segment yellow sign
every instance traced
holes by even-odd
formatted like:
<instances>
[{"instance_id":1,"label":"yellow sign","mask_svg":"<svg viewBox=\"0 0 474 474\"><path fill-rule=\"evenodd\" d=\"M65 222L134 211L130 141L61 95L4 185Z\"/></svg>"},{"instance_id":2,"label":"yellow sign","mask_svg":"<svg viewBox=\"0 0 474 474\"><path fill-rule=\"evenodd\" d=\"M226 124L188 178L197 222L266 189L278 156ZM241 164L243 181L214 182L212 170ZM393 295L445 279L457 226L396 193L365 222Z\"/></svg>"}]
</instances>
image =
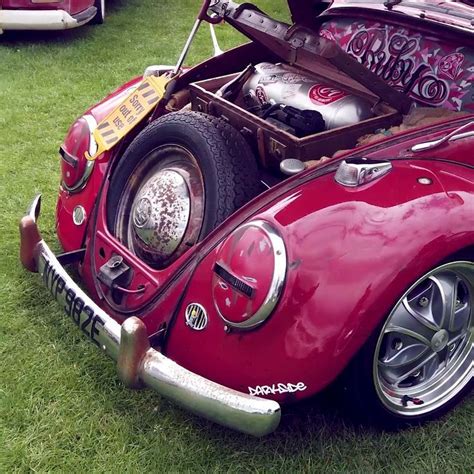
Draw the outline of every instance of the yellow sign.
<instances>
[{"instance_id":1,"label":"yellow sign","mask_svg":"<svg viewBox=\"0 0 474 474\"><path fill-rule=\"evenodd\" d=\"M104 119L99 123L93 134L98 146L97 151L92 157L87 151L85 155L88 160L94 160L103 153L109 150L113 147L135 127L154 108L164 95L166 87L170 79L162 76L160 77L149 76L113 111Z\"/></svg>"}]
</instances>

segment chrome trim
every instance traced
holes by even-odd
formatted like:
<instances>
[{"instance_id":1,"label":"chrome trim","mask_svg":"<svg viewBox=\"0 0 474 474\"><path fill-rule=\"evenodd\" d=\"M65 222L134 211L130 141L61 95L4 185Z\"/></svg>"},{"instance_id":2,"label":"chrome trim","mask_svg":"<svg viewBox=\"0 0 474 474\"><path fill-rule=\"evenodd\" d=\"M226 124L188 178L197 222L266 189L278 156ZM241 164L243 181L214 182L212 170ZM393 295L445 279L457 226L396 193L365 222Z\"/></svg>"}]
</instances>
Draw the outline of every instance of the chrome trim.
<instances>
[{"instance_id":1,"label":"chrome trim","mask_svg":"<svg viewBox=\"0 0 474 474\"><path fill-rule=\"evenodd\" d=\"M181 146L170 143L158 147L145 156L135 168L133 174L133 179L128 179L124 186L122 193L114 213L114 234L135 254L148 264L157 268L163 268L183 254L197 241L201 229L204 216L205 195L204 182L200 168L193 154ZM154 243L146 239L143 233L136 225L133 219L138 196L143 197L142 190L158 176L165 172L176 174L184 181L182 191L188 194L188 200L180 199L181 203L186 205L180 206L174 192L174 198L161 186L152 185L159 190L155 192L150 188L148 197L152 206L152 215L146 225L152 224L157 234L153 239ZM175 226L169 224L173 219L173 215L185 215L183 232L180 239L176 240ZM176 245L172 252L163 252L172 239Z\"/></svg>"},{"instance_id":2,"label":"chrome trim","mask_svg":"<svg viewBox=\"0 0 474 474\"><path fill-rule=\"evenodd\" d=\"M74 168L76 168L78 164L77 161L77 159L65 151L63 147L61 146L59 150L60 155L63 160L68 164Z\"/></svg>"},{"instance_id":3,"label":"chrome trim","mask_svg":"<svg viewBox=\"0 0 474 474\"><path fill-rule=\"evenodd\" d=\"M94 166L95 161L88 161L84 173L80 180L72 187L68 186L63 180L61 184L64 189L71 194L78 193L84 189L90 176L91 176Z\"/></svg>"},{"instance_id":4,"label":"chrome trim","mask_svg":"<svg viewBox=\"0 0 474 474\"><path fill-rule=\"evenodd\" d=\"M63 30L82 26L93 18L96 12L96 7L90 7L86 10L78 15L71 15L63 9L55 10L5 10L0 7L0 33L4 30Z\"/></svg>"},{"instance_id":5,"label":"chrome trim","mask_svg":"<svg viewBox=\"0 0 474 474\"><path fill-rule=\"evenodd\" d=\"M138 317L130 317L121 325L105 312L88 297L67 273L41 237L35 221L39 215L40 198L36 197L22 222L23 232L27 233L21 235L23 243L27 243L33 251L39 274L54 297L89 338L108 355L117 362L117 368L120 378L128 387L135 388L143 384L156 390L162 395L181 405L186 409L217 423L254 436L262 436L273 432L279 424L281 415L280 407L277 402L239 392L211 381L180 366L150 346L146 329L144 324ZM32 242L27 240L32 235L37 235L37 242ZM34 232L30 232L32 223Z\"/></svg>"},{"instance_id":6,"label":"chrome trim","mask_svg":"<svg viewBox=\"0 0 474 474\"><path fill-rule=\"evenodd\" d=\"M440 139L422 143L412 146L411 151L415 153L433 149L438 147L448 142L455 141L461 139L470 137L474 137L474 131L466 132L464 131L474 126L474 121L470 121L472 122L467 123Z\"/></svg>"},{"instance_id":7,"label":"chrome trim","mask_svg":"<svg viewBox=\"0 0 474 474\"><path fill-rule=\"evenodd\" d=\"M42 195L38 193L32 201L28 207L25 215L32 219L35 223L38 220L41 210Z\"/></svg>"},{"instance_id":8,"label":"chrome trim","mask_svg":"<svg viewBox=\"0 0 474 474\"><path fill-rule=\"evenodd\" d=\"M274 255L274 265L272 281L268 292L263 304L253 316L246 320L240 323L229 321L224 317L216 306L217 312L229 328L245 330L254 328L262 323L270 316L279 300L281 295L286 278L287 266L287 260L286 249L284 241L274 228L268 223L262 220L254 220L239 227L236 231L240 231L248 227L258 227L265 233L271 242Z\"/></svg>"},{"instance_id":9,"label":"chrome trim","mask_svg":"<svg viewBox=\"0 0 474 474\"><path fill-rule=\"evenodd\" d=\"M217 38L214 26L213 24L209 23L209 24L211 39L213 46L214 52L213 56L216 57L221 55L225 52L220 48Z\"/></svg>"},{"instance_id":10,"label":"chrome trim","mask_svg":"<svg viewBox=\"0 0 474 474\"><path fill-rule=\"evenodd\" d=\"M190 192L187 181L178 168L169 167L149 174L134 197L129 224L130 242L133 248L139 256L145 256L150 252L156 260L167 261L183 244L183 240L189 228L192 206Z\"/></svg>"},{"instance_id":11,"label":"chrome trim","mask_svg":"<svg viewBox=\"0 0 474 474\"><path fill-rule=\"evenodd\" d=\"M73 213L73 222L76 226L80 226L85 222L86 218L86 212L83 206L79 205L74 208Z\"/></svg>"},{"instance_id":12,"label":"chrome trim","mask_svg":"<svg viewBox=\"0 0 474 474\"><path fill-rule=\"evenodd\" d=\"M86 167L83 175L76 184L72 186L68 186L63 180L61 185L68 193L72 194L77 193L83 190L86 186L87 182L91 175L94 168L95 161L87 160ZM90 135L89 146L88 151L90 156L94 156L97 151L98 146L93 134L98 125L96 119L91 115L88 114L83 116L89 128Z\"/></svg>"},{"instance_id":13,"label":"chrome trim","mask_svg":"<svg viewBox=\"0 0 474 474\"><path fill-rule=\"evenodd\" d=\"M395 304L379 334L373 358L372 369L376 393L381 403L391 412L399 416L408 417L427 414L445 405L471 382L474 375L474 315L471 308L474 303L474 261L454 261L435 268L417 280ZM396 375L391 382L386 374L388 366L381 358L387 349L384 345L384 338L394 334L400 338L401 343L405 334L409 336L408 343L395 347L392 351L405 351L405 357L397 362L390 353L384 357L390 360L392 371L409 367L403 376ZM460 282L466 283L467 293L464 309L470 309L465 327L456 331L451 329L449 313L455 314L457 310L455 302L458 296L456 288ZM420 293L415 297L425 316L418 315L409 301L409 295L427 281L431 281L440 292L440 297L436 298L437 303L420 301ZM425 346L424 353L408 357L409 344L418 347ZM406 396L420 400L422 404L408 404L402 402ZM416 330L404 327L408 324L415 324ZM422 374L423 368L430 368L424 376ZM411 383L402 384L411 377L413 378ZM433 317L436 310L441 317ZM448 349L451 344L454 350ZM421 373L422 378L417 380Z\"/></svg>"},{"instance_id":14,"label":"chrome trim","mask_svg":"<svg viewBox=\"0 0 474 474\"><path fill-rule=\"evenodd\" d=\"M94 136L94 132L97 128L98 124L96 120L92 115L88 114L87 114L83 116L84 119L87 123L89 127L90 135L89 149L88 149L90 156L95 156L96 152L97 152L98 146Z\"/></svg>"},{"instance_id":15,"label":"chrome trim","mask_svg":"<svg viewBox=\"0 0 474 474\"><path fill-rule=\"evenodd\" d=\"M335 176L335 181L339 184L346 187L357 187L368 183L380 178L392 170L392 163L388 161L380 161L370 160L363 158L352 158L341 162Z\"/></svg>"},{"instance_id":16,"label":"chrome trim","mask_svg":"<svg viewBox=\"0 0 474 474\"><path fill-rule=\"evenodd\" d=\"M185 317L186 325L192 329L197 331L201 331L205 329L208 323L208 317L206 309L200 304L196 303L190 303L186 308L185 313Z\"/></svg>"},{"instance_id":17,"label":"chrome trim","mask_svg":"<svg viewBox=\"0 0 474 474\"><path fill-rule=\"evenodd\" d=\"M290 159L285 159L280 162L280 171L284 174L288 176L293 176L300 173L305 170L305 164L301 160L289 158Z\"/></svg>"},{"instance_id":18,"label":"chrome trim","mask_svg":"<svg viewBox=\"0 0 474 474\"><path fill-rule=\"evenodd\" d=\"M180 72L188 53L192 43L197 33L202 22L203 21L197 18L188 37L179 58L177 63L174 67L173 71L173 75L177 75Z\"/></svg>"}]
</instances>

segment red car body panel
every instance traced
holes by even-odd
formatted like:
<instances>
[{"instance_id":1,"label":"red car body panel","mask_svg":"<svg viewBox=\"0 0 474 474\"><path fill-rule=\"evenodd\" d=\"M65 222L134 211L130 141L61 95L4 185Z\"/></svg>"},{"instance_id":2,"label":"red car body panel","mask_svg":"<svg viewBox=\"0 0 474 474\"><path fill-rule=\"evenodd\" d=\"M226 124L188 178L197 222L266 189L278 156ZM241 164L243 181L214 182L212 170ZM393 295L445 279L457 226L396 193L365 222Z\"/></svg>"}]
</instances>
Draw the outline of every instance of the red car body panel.
<instances>
[{"instance_id":1,"label":"red car body panel","mask_svg":"<svg viewBox=\"0 0 474 474\"><path fill-rule=\"evenodd\" d=\"M0 0L0 34L6 31L24 30L53 31L65 30L79 27L89 23L100 23L104 22L105 8L104 0L99 3L95 0L62 0L56 1L8 0Z\"/></svg>"},{"instance_id":2,"label":"red car body panel","mask_svg":"<svg viewBox=\"0 0 474 474\"><path fill-rule=\"evenodd\" d=\"M30 0L2 0L1 7L5 9L44 10L63 10L71 14L76 14L81 12L94 5L94 0L64 0L53 3L34 3Z\"/></svg>"},{"instance_id":3,"label":"red car body panel","mask_svg":"<svg viewBox=\"0 0 474 474\"><path fill-rule=\"evenodd\" d=\"M99 162L95 163L91 176L84 189L81 193L70 194L62 186L59 190L60 195L57 205L56 212L57 234L64 250L71 251L79 248L84 244L87 221L91 214L95 204L97 194L104 180L107 169L107 165L112 153L107 153ZM98 123L104 118L129 94L133 87L140 82L141 76L126 83L118 88L102 101L88 109L84 115L91 115ZM63 149L68 152L77 151L77 147L81 132L79 131L79 137L73 132L76 122L71 127L62 145ZM73 222L73 210L79 203L84 207L87 218L85 223L79 229ZM67 171L65 168L67 165L63 160L61 164L63 177Z\"/></svg>"},{"instance_id":4,"label":"red car body panel","mask_svg":"<svg viewBox=\"0 0 474 474\"><path fill-rule=\"evenodd\" d=\"M442 150L437 160L419 158L411 160L406 147L420 142L420 133L392 139L393 145L367 147L363 156L383 158L407 156L394 161L394 170L386 177L361 189L354 190L335 185L333 171L313 180L306 176L307 182L286 191L282 188L291 186L290 182L268 192L267 199L274 202L258 212L259 200L252 202L209 239L207 246L214 247L201 262L189 263L200 251L199 246L163 272L150 269L116 242L105 227L103 214L95 231L95 245L102 245L107 251L102 263L106 262L114 250L125 256L139 274L131 287L147 282L150 286L148 305L143 311L133 311L142 317L150 334L155 334L163 323L172 324L165 351L170 358L198 373L227 386L245 392L250 387L280 383L305 384L307 390L271 397L283 402L292 401L320 390L337 376L411 282L444 259L462 249L470 246L474 240L473 196L474 160L467 151L472 145L469 139L459 141ZM250 214L271 223L279 230L287 245L289 268L284 293L276 310L268 322L257 330L247 333L225 333L224 323L215 310L212 294L213 265L223 238ZM198 333L188 330L183 317L172 318L177 314L182 315L184 306L195 301L208 308L210 321L206 332ZM81 274L89 290L97 295L96 279L87 257ZM182 266L186 268L178 281L162 291ZM439 127L433 138L447 134L447 128ZM417 181L425 176L433 183L427 187ZM115 316L122 321L126 315L118 310ZM407 224L409 219L410 232L400 232ZM272 363L268 364L268 354L272 354ZM183 299L183 290L191 278ZM88 253L95 250L88 245Z\"/></svg>"},{"instance_id":5,"label":"red car body panel","mask_svg":"<svg viewBox=\"0 0 474 474\"><path fill-rule=\"evenodd\" d=\"M138 259L108 232L105 216L108 176L122 150L114 149L99 159L84 190L71 195L61 188L57 210L57 233L63 248L68 251L86 247L86 256L80 270L84 283L97 302L120 322L132 313L142 319L151 337L167 326L167 334L163 350L169 357L190 370L226 386L245 392L254 387L284 383L300 387L293 393L273 393L265 395L282 402L290 402L317 392L334 380L382 321L396 301L415 280L448 257L472 246L474 241L474 174L473 137L462 139L431 151L414 154L410 147L425 141L440 138L473 119L472 115L423 129L406 132L351 151L319 169L307 171L276 186L253 200L233 215L204 240L164 270L154 270ZM252 219L261 219L272 224L286 242L288 267L284 291L276 309L263 325L249 332L228 332L216 309L213 293L216 256L227 238L237 227ZM430 41L411 64L396 50L394 63L416 68L426 64L407 90L415 95L422 90L434 91L423 82L430 74L447 87L447 95L435 105L468 112L473 110L472 84L474 71L473 44L456 44L435 38L421 39L417 41ZM334 179L335 166L349 156L391 159L393 170L381 179L354 189L338 185ZM121 304L107 299L97 280L97 271L115 252L123 256L135 272L129 288L145 287L144 293L127 296ZM375 11L381 7L370 3L360 4L337 2L322 18L322 36L331 36L351 53L348 22L336 19L343 10L346 18L361 18L367 15L365 8ZM86 112L100 121L139 83L138 77ZM191 303L199 303L209 311L209 325L204 332L191 331L184 323L184 308ZM442 42L446 54L463 54L462 61L443 68L432 57L428 47ZM405 28L403 36L419 34L414 24L395 12L403 7L396 6L392 17ZM73 209L80 203L88 219L79 227L73 223ZM379 30L383 27L372 17L364 20L367 30ZM66 149L75 146L76 137L70 133L62 146ZM385 80L396 87L404 85L402 80L392 75ZM460 32L466 27L461 18L456 24ZM440 13L435 21L448 22ZM451 6L462 13L464 5ZM420 103L429 103L430 97L424 96ZM257 269L265 280L265 270ZM414 16L407 9L402 15Z\"/></svg>"},{"instance_id":6,"label":"red car body panel","mask_svg":"<svg viewBox=\"0 0 474 474\"><path fill-rule=\"evenodd\" d=\"M199 303L208 309L210 322L204 334L189 331L183 318L178 318L170 333L166 349L168 356L192 370L220 383L242 391L261 385L271 386L280 382L304 383L308 390L276 397L283 402L299 398L319 391L336 377L381 321L411 282L450 255L472 244L474 240L473 194L474 170L470 168L460 170L459 165L414 160L397 162L390 176L356 191L334 185L334 174L330 173L280 196L275 204L253 217L273 223L285 240L288 253L288 269L286 287L277 309L265 325L247 334L224 332L224 323L216 312L212 294L213 268L218 247L204 259L197 269L182 304ZM418 183L419 177L429 177L433 181L427 194L424 185ZM407 227L408 220L410 232L399 232Z\"/></svg>"}]
</instances>

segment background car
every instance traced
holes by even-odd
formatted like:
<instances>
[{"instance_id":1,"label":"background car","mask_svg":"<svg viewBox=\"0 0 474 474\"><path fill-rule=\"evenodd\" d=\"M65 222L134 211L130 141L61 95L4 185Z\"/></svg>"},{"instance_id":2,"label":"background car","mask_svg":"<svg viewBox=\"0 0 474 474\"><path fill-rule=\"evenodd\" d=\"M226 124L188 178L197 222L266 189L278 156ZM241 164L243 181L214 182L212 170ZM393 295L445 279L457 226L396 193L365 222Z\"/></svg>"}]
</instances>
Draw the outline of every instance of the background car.
<instances>
[{"instance_id":1,"label":"background car","mask_svg":"<svg viewBox=\"0 0 474 474\"><path fill-rule=\"evenodd\" d=\"M8 30L59 30L75 28L88 23L102 24L105 18L105 0L0 0L0 32Z\"/></svg>"}]
</instances>

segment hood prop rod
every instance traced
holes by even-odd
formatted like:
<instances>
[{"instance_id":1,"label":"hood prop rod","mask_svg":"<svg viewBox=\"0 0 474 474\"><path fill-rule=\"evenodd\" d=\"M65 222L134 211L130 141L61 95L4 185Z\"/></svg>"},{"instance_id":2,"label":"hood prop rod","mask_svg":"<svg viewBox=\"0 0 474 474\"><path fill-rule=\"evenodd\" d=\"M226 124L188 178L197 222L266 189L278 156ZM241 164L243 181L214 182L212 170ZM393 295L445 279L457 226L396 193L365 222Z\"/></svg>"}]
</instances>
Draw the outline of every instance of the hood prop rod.
<instances>
[{"instance_id":1,"label":"hood prop rod","mask_svg":"<svg viewBox=\"0 0 474 474\"><path fill-rule=\"evenodd\" d=\"M211 2L214 5L220 1L204 0L201 7L200 11L196 19L192 29L184 46L177 63L173 71L172 75L174 76L178 75L181 70L185 60L187 56L192 43L197 33L202 22L206 21L212 25L221 22L222 18L218 15L209 16L208 11L211 6Z\"/></svg>"}]
</instances>

